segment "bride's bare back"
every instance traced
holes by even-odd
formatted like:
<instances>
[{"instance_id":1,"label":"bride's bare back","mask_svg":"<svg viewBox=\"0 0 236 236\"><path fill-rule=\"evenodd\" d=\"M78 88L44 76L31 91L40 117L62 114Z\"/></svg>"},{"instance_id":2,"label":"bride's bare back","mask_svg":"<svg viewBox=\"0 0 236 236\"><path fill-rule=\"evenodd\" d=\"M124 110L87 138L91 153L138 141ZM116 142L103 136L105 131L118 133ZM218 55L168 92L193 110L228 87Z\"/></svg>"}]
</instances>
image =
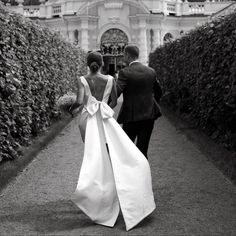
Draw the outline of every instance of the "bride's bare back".
<instances>
[{"instance_id":1,"label":"bride's bare back","mask_svg":"<svg viewBox=\"0 0 236 236\"><path fill-rule=\"evenodd\" d=\"M102 101L105 89L108 81L107 76L103 75L99 73L95 73L97 74L90 74L85 76L85 78L89 85L92 96L94 96L98 101Z\"/></svg>"},{"instance_id":2,"label":"bride's bare back","mask_svg":"<svg viewBox=\"0 0 236 236\"><path fill-rule=\"evenodd\" d=\"M96 74L91 74L84 76L89 86L92 96L94 96L98 101L102 101L108 80L108 79L107 75L104 75L100 73L94 73ZM77 87L77 103L80 104L84 103L85 105L87 102L88 96L89 95L85 93L85 90L83 85L78 77L76 85ZM112 108L116 106L117 102L116 87L113 81L112 86L112 88L110 96L110 100L109 104Z\"/></svg>"}]
</instances>

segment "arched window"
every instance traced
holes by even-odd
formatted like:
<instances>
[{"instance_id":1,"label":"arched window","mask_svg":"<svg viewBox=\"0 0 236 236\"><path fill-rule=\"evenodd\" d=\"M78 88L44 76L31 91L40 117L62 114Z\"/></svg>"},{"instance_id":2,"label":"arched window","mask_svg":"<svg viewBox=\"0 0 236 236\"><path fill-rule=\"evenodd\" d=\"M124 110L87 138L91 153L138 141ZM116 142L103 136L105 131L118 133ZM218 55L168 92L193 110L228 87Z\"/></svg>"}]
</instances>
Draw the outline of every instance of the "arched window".
<instances>
[{"instance_id":1,"label":"arched window","mask_svg":"<svg viewBox=\"0 0 236 236\"><path fill-rule=\"evenodd\" d=\"M152 28L150 31L150 48L152 52L154 48L154 32Z\"/></svg>"},{"instance_id":2,"label":"arched window","mask_svg":"<svg viewBox=\"0 0 236 236\"><path fill-rule=\"evenodd\" d=\"M172 34L170 33L166 33L163 39L164 43L169 43L173 41L173 39L174 39Z\"/></svg>"},{"instance_id":3,"label":"arched window","mask_svg":"<svg viewBox=\"0 0 236 236\"><path fill-rule=\"evenodd\" d=\"M79 39L79 31L76 29L74 32L74 40L75 38L74 44L77 45L78 45Z\"/></svg>"},{"instance_id":4,"label":"arched window","mask_svg":"<svg viewBox=\"0 0 236 236\"><path fill-rule=\"evenodd\" d=\"M126 34L121 30L116 28L113 28L108 30L102 35L101 42L101 51L103 55L123 55L123 52L125 47L128 43L128 38Z\"/></svg>"}]
</instances>

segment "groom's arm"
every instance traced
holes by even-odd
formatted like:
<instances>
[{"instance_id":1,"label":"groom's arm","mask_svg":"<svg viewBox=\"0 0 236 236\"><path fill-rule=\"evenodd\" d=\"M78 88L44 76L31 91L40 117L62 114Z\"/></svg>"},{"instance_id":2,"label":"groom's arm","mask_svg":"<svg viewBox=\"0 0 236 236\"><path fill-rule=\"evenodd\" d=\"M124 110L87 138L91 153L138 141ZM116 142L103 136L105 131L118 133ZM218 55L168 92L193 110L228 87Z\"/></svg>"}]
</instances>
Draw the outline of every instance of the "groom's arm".
<instances>
[{"instance_id":1,"label":"groom's arm","mask_svg":"<svg viewBox=\"0 0 236 236\"><path fill-rule=\"evenodd\" d=\"M111 93L109 99L108 103L111 108L114 108L117 104L117 98L116 83L114 77L113 79L112 83L113 81Z\"/></svg>"},{"instance_id":2,"label":"groom's arm","mask_svg":"<svg viewBox=\"0 0 236 236\"><path fill-rule=\"evenodd\" d=\"M160 100L163 94L161 86L159 80L157 78L156 72L154 71L155 82L154 83L154 94L155 100L159 103Z\"/></svg>"},{"instance_id":3,"label":"groom's arm","mask_svg":"<svg viewBox=\"0 0 236 236\"><path fill-rule=\"evenodd\" d=\"M119 97L125 88L127 84L127 79L124 74L124 72L122 69L119 73L116 85L117 94L117 98Z\"/></svg>"}]
</instances>

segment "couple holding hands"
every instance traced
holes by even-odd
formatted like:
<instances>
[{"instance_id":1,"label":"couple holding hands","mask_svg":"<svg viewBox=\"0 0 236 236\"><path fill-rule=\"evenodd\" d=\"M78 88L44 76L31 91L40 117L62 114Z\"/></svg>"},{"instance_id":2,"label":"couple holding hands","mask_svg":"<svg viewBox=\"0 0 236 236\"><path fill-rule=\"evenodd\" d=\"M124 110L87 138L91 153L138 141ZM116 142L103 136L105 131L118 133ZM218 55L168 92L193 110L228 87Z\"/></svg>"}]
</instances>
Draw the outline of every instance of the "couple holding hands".
<instances>
[{"instance_id":1,"label":"couple holding hands","mask_svg":"<svg viewBox=\"0 0 236 236\"><path fill-rule=\"evenodd\" d=\"M100 72L103 65L102 55L97 52L92 52L87 55L87 64L90 70L88 74L77 79L77 94L76 103L80 104L83 108L80 113L79 120L79 126L82 138L84 142L84 155L77 186L72 198L73 202L94 222L105 226L113 227L121 210L126 226L126 230L130 230L152 212L156 207L153 195L151 173L147 155L148 147L155 120L161 115L160 109L158 103L162 95L162 91L159 83L157 80L155 71L151 68L142 64L138 61L139 53L138 47L131 45L127 45L124 51L124 60L127 66L119 72L118 78L116 82L112 76L108 75L104 75ZM114 111L112 110L117 104L117 98L123 93L123 103L119 113L117 121L113 118ZM123 125L122 129L119 123Z\"/></svg>"}]
</instances>

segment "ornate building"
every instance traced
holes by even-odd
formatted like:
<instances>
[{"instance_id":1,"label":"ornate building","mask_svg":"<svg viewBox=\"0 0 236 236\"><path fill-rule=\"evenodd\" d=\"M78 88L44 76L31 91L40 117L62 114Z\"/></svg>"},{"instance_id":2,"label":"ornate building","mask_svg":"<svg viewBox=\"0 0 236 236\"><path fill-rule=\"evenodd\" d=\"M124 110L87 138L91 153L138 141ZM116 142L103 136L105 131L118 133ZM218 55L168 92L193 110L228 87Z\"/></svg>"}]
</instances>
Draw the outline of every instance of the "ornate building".
<instances>
[{"instance_id":1,"label":"ornate building","mask_svg":"<svg viewBox=\"0 0 236 236\"><path fill-rule=\"evenodd\" d=\"M148 54L158 46L162 45L166 41L181 37L184 33L209 20L211 16L230 8L236 2L220 0L212 0L192 2L177 0L47 0L39 0L39 5L26 5L23 0L15 0L19 5L8 4L11 9L20 13L27 17L40 20L45 25L52 29L60 32L66 39L88 51L96 49L100 49L104 55L104 59L109 70L115 70L118 65L122 63L122 53L125 45L130 43L138 45L141 53L140 60L146 64L148 58Z\"/></svg>"}]
</instances>

